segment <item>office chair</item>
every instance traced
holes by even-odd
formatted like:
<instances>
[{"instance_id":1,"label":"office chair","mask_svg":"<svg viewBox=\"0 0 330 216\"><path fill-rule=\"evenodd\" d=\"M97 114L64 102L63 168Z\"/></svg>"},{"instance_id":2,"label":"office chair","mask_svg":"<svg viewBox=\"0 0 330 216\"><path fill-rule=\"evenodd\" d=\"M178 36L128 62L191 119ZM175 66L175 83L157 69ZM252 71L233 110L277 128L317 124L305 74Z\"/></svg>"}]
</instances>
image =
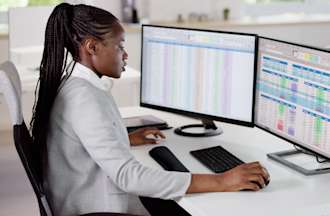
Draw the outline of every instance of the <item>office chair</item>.
<instances>
[{"instance_id":1,"label":"office chair","mask_svg":"<svg viewBox=\"0 0 330 216\"><path fill-rule=\"evenodd\" d=\"M23 118L21 98L22 93L21 82L17 70L13 63L7 61L0 65L0 93L2 92L6 100L8 105L13 127L14 140L15 146L20 158L34 191L38 201L40 213L41 216L53 216L50 206L45 195L42 183L37 175L35 161L33 160L31 147L33 142L33 140L27 128ZM115 213L109 213L106 212L102 213L92 213L81 215L84 216L134 216L129 214Z\"/></svg>"}]
</instances>

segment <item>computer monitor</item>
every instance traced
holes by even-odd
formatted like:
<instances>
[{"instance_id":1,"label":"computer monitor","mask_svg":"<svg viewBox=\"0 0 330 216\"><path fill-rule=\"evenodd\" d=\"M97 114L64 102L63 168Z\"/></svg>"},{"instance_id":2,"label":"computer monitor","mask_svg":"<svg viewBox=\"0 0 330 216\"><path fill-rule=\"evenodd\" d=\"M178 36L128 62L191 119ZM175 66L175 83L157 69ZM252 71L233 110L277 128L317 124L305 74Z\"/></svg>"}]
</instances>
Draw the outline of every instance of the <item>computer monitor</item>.
<instances>
[{"instance_id":1,"label":"computer monitor","mask_svg":"<svg viewBox=\"0 0 330 216\"><path fill-rule=\"evenodd\" d=\"M256 101L255 110L256 114L255 125L298 146L329 159L330 157L330 52L316 48L301 45L267 38L259 37L258 60ZM294 165L282 161L283 157L291 154L294 152L284 152L277 154L269 154L270 157L280 162L292 167ZM316 174L314 171L308 174Z\"/></svg>"},{"instance_id":2,"label":"computer monitor","mask_svg":"<svg viewBox=\"0 0 330 216\"><path fill-rule=\"evenodd\" d=\"M216 135L222 132L214 125L214 120L249 126L253 126L254 115L253 113L257 39L256 35L249 34L203 30L147 25L143 25L142 30L141 79L141 85L140 106L167 111L201 119L204 124L188 125L175 129L176 133L188 136L201 136ZM190 127L202 127L202 133L194 131L189 134Z\"/></svg>"}]
</instances>

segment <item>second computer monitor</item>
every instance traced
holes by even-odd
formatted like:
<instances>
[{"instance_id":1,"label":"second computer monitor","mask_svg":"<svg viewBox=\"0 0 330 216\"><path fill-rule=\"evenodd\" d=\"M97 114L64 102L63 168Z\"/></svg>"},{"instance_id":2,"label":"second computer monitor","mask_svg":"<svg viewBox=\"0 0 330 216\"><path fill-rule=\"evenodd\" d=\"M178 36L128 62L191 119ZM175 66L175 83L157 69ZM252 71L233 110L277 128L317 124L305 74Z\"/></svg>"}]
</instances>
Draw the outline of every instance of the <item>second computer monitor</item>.
<instances>
[{"instance_id":1,"label":"second computer monitor","mask_svg":"<svg viewBox=\"0 0 330 216\"><path fill-rule=\"evenodd\" d=\"M251 34L244 34L191 29L144 25L142 33L141 98L141 106L149 107L191 116L202 119L217 120L249 126L253 125L254 80L256 59L255 55L257 43L256 36Z\"/></svg>"},{"instance_id":2,"label":"second computer monitor","mask_svg":"<svg viewBox=\"0 0 330 216\"><path fill-rule=\"evenodd\" d=\"M256 103L256 125L274 134L302 147L330 159L330 52L315 48L267 38L260 38L259 43L259 53L257 82Z\"/></svg>"}]
</instances>

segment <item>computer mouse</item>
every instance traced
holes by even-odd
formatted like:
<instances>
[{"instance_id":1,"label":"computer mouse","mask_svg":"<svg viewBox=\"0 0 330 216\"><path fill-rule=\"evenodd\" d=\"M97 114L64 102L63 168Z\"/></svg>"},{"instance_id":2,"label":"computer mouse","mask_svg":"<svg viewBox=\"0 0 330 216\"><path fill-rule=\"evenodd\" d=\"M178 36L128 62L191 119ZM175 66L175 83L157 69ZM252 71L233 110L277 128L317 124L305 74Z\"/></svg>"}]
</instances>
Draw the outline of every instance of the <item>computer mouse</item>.
<instances>
[{"instance_id":1,"label":"computer mouse","mask_svg":"<svg viewBox=\"0 0 330 216\"><path fill-rule=\"evenodd\" d=\"M264 177L265 186L267 186L269 184L270 180L271 179L265 179ZM260 189L261 188L262 190L263 186L262 188L261 185L258 183L260 182L250 181L258 185Z\"/></svg>"},{"instance_id":2,"label":"computer mouse","mask_svg":"<svg viewBox=\"0 0 330 216\"><path fill-rule=\"evenodd\" d=\"M270 179L269 178L265 180L265 184L266 186L270 183Z\"/></svg>"},{"instance_id":3,"label":"computer mouse","mask_svg":"<svg viewBox=\"0 0 330 216\"><path fill-rule=\"evenodd\" d=\"M263 188L259 183L260 182L252 181L250 182L254 183L258 185L260 189L264 189ZM265 180L264 178L265 182L265 186L267 186L269 184L270 180L270 179ZM250 189L242 189L244 190L240 190L243 191L254 191Z\"/></svg>"},{"instance_id":4,"label":"computer mouse","mask_svg":"<svg viewBox=\"0 0 330 216\"><path fill-rule=\"evenodd\" d=\"M260 189L262 189L261 185L257 182L253 181L250 182L257 184ZM242 191L255 191L251 189L241 189L243 190L239 190Z\"/></svg>"}]
</instances>

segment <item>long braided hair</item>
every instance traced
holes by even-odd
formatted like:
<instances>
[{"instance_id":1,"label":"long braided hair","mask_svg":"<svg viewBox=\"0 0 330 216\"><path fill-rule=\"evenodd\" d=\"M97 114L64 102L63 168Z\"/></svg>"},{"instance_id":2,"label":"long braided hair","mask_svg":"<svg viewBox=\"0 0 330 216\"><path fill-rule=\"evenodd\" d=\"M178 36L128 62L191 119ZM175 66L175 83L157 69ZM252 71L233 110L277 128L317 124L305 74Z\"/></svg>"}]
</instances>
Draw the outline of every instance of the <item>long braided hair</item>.
<instances>
[{"instance_id":1,"label":"long braided hair","mask_svg":"<svg viewBox=\"0 0 330 216\"><path fill-rule=\"evenodd\" d=\"M44 47L42 59L40 66L40 75L35 93L35 99L32 119L30 124L33 141L32 151L35 162L38 177L42 180L42 164L45 162L47 149L46 144L47 135L51 110L56 96L59 90L60 86L65 80L70 74L64 76L67 66L68 53L70 53L74 62L80 61L79 52L80 45L86 38L91 37L101 41L104 41L104 35L112 31L119 23L118 19L109 12L102 9L86 5L72 5L63 3L56 6L49 18L46 26Z\"/></svg>"}]
</instances>

